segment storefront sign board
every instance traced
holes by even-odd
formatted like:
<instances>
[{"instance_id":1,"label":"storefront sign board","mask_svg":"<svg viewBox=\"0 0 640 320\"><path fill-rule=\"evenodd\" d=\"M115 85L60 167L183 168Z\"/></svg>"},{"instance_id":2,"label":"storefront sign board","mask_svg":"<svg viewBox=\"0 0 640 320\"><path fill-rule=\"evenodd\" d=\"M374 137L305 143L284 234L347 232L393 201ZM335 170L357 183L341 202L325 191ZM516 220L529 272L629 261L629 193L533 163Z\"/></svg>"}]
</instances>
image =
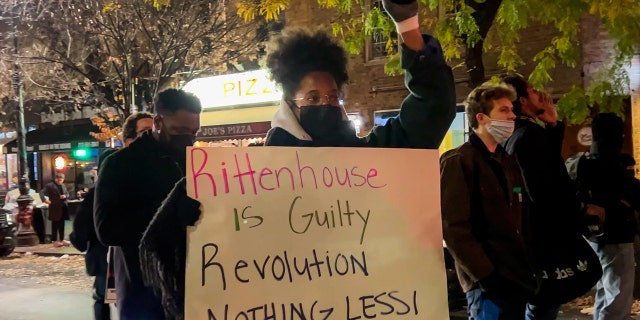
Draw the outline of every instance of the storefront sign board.
<instances>
[{"instance_id":1,"label":"storefront sign board","mask_svg":"<svg viewBox=\"0 0 640 320\"><path fill-rule=\"evenodd\" d=\"M183 89L194 94L200 99L203 109L207 109L218 108L228 106L240 106L279 101L281 98L282 94L276 87L275 83L268 78L268 73L264 70L256 70L247 72L210 77L195 79L186 84Z\"/></svg>"},{"instance_id":2,"label":"storefront sign board","mask_svg":"<svg viewBox=\"0 0 640 320\"><path fill-rule=\"evenodd\" d=\"M272 126L269 120L264 122L258 122L209 126L202 126L199 131L197 137L198 140L209 140L216 139L216 140L228 138L240 139L244 138L260 136L264 136Z\"/></svg>"}]
</instances>

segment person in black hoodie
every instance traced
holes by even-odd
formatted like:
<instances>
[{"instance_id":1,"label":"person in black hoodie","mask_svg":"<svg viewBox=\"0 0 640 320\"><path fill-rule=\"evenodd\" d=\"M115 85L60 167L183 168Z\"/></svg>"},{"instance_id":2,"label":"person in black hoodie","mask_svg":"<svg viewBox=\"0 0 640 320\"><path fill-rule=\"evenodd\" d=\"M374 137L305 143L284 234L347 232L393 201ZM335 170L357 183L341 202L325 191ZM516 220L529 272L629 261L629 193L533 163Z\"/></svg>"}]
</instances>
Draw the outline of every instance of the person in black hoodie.
<instances>
[{"instance_id":1,"label":"person in black hoodie","mask_svg":"<svg viewBox=\"0 0 640 320\"><path fill-rule=\"evenodd\" d=\"M95 227L98 238L103 244L114 247L114 271L119 318L123 320L164 319L164 313L160 298L148 287L143 284L138 249L141 237L156 211L177 182L184 176L186 164L186 147L192 145L200 126L201 104L197 97L181 90L167 89L157 94L154 103L155 115L153 121L153 129L144 133L127 147L111 155L105 160L96 185L94 208Z\"/></svg>"},{"instance_id":2,"label":"person in black hoodie","mask_svg":"<svg viewBox=\"0 0 640 320\"><path fill-rule=\"evenodd\" d=\"M410 92L401 104L399 115L388 120L385 125L375 127L366 137L359 138L352 123L348 119L342 101L342 92L348 80L346 52L329 35L321 31L311 32L301 29L284 30L283 35L274 40L267 56L267 66L275 82L282 87L283 97L281 104L272 121L272 129L268 132L265 145L270 146L396 147L433 149L438 148L455 115L455 94L451 71L443 58L441 49L436 39L427 35L421 35L417 27L403 33L404 42L401 49L402 67L406 70L405 81Z\"/></svg>"},{"instance_id":3,"label":"person in black hoodie","mask_svg":"<svg viewBox=\"0 0 640 320\"><path fill-rule=\"evenodd\" d=\"M410 92L401 105L400 114L382 126L374 128L368 136L360 139L356 134L355 129L348 119L342 103L342 91L347 81L347 57L343 48L325 32L310 32L299 29L284 30L282 35L274 40L267 56L267 66L275 82L282 87L283 93L281 104L272 121L272 128L267 135L265 146L350 147L392 147L437 149L455 116L455 88L451 68L446 64L439 43L433 37L419 33L417 0L384 0L383 5L396 24L398 32L404 41L401 51L403 67L406 71L405 81ZM140 254L146 283L162 294L165 310L172 318L182 319L184 306L184 285L186 238L185 226L194 224L199 216L199 202L187 197L183 180L176 187L155 216L141 241Z\"/></svg>"},{"instance_id":4,"label":"person in black hoodie","mask_svg":"<svg viewBox=\"0 0 640 320\"><path fill-rule=\"evenodd\" d=\"M582 158L578 165L577 179L580 197L586 204L594 204L604 208L605 212L601 236L590 238L591 246L596 252L602 265L603 275L597 285L594 309L594 320L629 319L633 300L633 291L635 271L634 241L637 230L635 211L640 210L640 182L628 173L626 157L621 154L623 143L623 119L612 113L600 113L592 119L592 131L593 141L589 155Z\"/></svg>"},{"instance_id":5,"label":"person in black hoodie","mask_svg":"<svg viewBox=\"0 0 640 320\"><path fill-rule=\"evenodd\" d=\"M96 235L93 222L93 205L95 188L91 188L85 193L83 202L73 222L73 230L69 236L71 244L80 251L85 252L85 263L87 274L95 277L93 285L94 313L95 320L106 320L110 319L110 312L109 305L104 302L106 290L107 274L107 257L108 247L99 242Z\"/></svg>"},{"instance_id":6,"label":"person in black hoodie","mask_svg":"<svg viewBox=\"0 0 640 320\"><path fill-rule=\"evenodd\" d=\"M570 178L561 152L565 125L559 120L554 103L549 95L536 89L520 75L515 74L503 77L504 82L514 87L518 96L514 103L514 112L517 116L515 123L515 131L505 145L506 152L515 156L521 169L525 183L524 190L531 212L532 243L538 263L547 275L538 296L532 298L527 311L527 320L548 320L556 318L561 305L583 295L593 287L600 275L597 260L582 237L585 211L596 210L590 206L583 209L577 195L575 184ZM577 256L572 262L567 264L568 252L577 252L580 250L595 263L591 265L593 272L579 272L580 276L569 277L560 281L554 281L555 270L559 267L576 269L576 263L580 260Z\"/></svg>"},{"instance_id":7,"label":"person in black hoodie","mask_svg":"<svg viewBox=\"0 0 640 320\"><path fill-rule=\"evenodd\" d=\"M109 305L104 302L105 298L107 281L107 261L108 247L104 245L98 240L94 226L93 207L95 187L91 187L84 195L83 201L73 221L72 231L69 235L70 242L78 250L85 253L85 263L87 274L94 277L93 290L92 297L94 301L94 316L96 320L106 320L111 319ZM105 158L118 150L116 149L109 149L100 155L99 163L102 163Z\"/></svg>"}]
</instances>

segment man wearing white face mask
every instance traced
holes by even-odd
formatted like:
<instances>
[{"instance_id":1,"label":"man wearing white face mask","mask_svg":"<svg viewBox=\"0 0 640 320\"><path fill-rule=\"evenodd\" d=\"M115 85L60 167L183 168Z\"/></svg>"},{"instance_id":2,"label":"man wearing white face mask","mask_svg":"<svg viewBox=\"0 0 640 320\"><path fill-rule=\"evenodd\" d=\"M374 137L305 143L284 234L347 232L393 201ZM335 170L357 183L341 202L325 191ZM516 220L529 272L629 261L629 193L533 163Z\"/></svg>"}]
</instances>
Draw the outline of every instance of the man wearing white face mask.
<instances>
[{"instance_id":1,"label":"man wearing white face mask","mask_svg":"<svg viewBox=\"0 0 640 320\"><path fill-rule=\"evenodd\" d=\"M512 103L516 94L509 86L485 84L471 91L466 101L466 112L473 133L465 144L442 155L441 160L441 207L444 239L448 248L455 260L458 277L467 298L469 320L524 319L527 300L536 293L539 287L538 270L531 264L532 255L528 248L528 217L521 193L523 182L521 173L515 159L507 153L500 143L508 139L513 132L515 116Z\"/></svg>"},{"instance_id":2,"label":"man wearing white face mask","mask_svg":"<svg viewBox=\"0 0 640 320\"><path fill-rule=\"evenodd\" d=\"M500 119L491 119L491 122L485 127L487 131L495 141L499 144L503 144L506 140L510 138L514 131L515 125L515 121L511 119L504 120Z\"/></svg>"}]
</instances>

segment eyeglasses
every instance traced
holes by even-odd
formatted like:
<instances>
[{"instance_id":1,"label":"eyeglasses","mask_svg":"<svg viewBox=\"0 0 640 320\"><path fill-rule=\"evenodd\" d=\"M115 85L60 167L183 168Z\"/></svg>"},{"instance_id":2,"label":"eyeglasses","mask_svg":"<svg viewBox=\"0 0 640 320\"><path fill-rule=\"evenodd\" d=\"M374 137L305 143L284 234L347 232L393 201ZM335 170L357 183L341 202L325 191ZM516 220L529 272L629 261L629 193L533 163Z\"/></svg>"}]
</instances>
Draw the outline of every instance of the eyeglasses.
<instances>
[{"instance_id":1,"label":"eyeglasses","mask_svg":"<svg viewBox=\"0 0 640 320\"><path fill-rule=\"evenodd\" d=\"M342 96L338 94L324 95L314 94L310 94L302 98L292 99L292 101L302 101L306 104L298 107L303 107L309 105L314 105L327 104L336 106L338 105L342 105Z\"/></svg>"}]
</instances>

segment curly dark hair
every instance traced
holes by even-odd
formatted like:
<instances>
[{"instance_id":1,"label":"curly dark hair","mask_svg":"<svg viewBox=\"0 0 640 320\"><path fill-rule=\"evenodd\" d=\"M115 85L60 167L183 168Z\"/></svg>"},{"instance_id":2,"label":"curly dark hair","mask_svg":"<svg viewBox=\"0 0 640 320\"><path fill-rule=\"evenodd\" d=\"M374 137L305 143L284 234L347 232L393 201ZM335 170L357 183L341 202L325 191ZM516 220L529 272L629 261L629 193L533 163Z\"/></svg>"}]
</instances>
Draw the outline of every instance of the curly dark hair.
<instances>
[{"instance_id":1,"label":"curly dark hair","mask_svg":"<svg viewBox=\"0 0 640 320\"><path fill-rule=\"evenodd\" d=\"M270 72L272 78L282 89L286 98L291 98L300 85L300 81L310 72L323 71L331 74L340 89L348 81L347 66L347 55L342 46L329 34L321 30L312 31L300 28L292 28L283 30L281 35L272 40L268 47L268 53L266 59L266 65Z\"/></svg>"},{"instance_id":2,"label":"curly dark hair","mask_svg":"<svg viewBox=\"0 0 640 320\"><path fill-rule=\"evenodd\" d=\"M134 139L138 136L137 129L137 122L142 119L148 118L153 120L153 114L146 112L137 112L132 114L125 120L122 131L124 140L129 139Z\"/></svg>"}]
</instances>

